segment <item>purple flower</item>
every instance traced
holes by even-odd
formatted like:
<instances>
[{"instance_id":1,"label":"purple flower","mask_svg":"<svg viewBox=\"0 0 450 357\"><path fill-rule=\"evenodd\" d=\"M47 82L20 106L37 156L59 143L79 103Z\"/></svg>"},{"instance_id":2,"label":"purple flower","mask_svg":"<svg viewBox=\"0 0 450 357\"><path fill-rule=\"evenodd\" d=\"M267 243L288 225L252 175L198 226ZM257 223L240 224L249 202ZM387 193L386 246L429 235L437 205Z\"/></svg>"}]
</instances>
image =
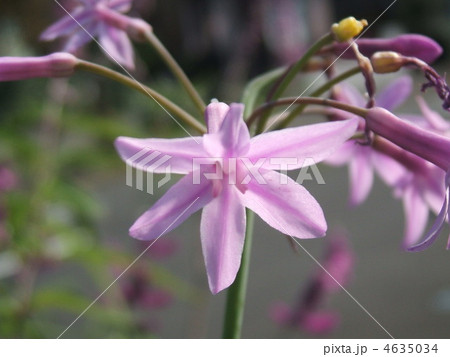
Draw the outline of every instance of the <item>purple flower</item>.
<instances>
[{"instance_id":1,"label":"purple flower","mask_svg":"<svg viewBox=\"0 0 450 357\"><path fill-rule=\"evenodd\" d=\"M392 185L395 197L402 198L406 222L403 241L403 247L408 248L417 242L424 232L428 219L430 209L437 214L440 210L442 203L442 198L445 193L443 189L444 173L441 169L421 158L393 144L385 139L379 137L375 137L373 144L374 149L398 161L405 168L403 175L396 181Z\"/></svg>"},{"instance_id":2,"label":"purple flower","mask_svg":"<svg viewBox=\"0 0 450 357\"><path fill-rule=\"evenodd\" d=\"M422 242L408 249L411 251L420 251L425 249L431 245L438 237L448 216L449 210L450 159L450 138L430 130L426 130L410 122L401 119L383 108L376 107L368 110L366 117L366 121L368 128L377 134L387 139L396 145L434 164L446 172L444 183L445 191L443 203L434 224L426 234ZM446 248L450 249L450 238Z\"/></svg>"},{"instance_id":3,"label":"purple flower","mask_svg":"<svg viewBox=\"0 0 450 357\"><path fill-rule=\"evenodd\" d=\"M366 38L358 39L356 42L361 53L367 57L371 57L375 52L384 51L392 51L397 52L405 56L416 57L428 63L432 63L441 55L443 51L441 46L431 38L417 34L406 34L388 39L364 39ZM341 56L346 59L354 59L355 56L352 50L345 50L349 47L347 43L335 43L327 48L326 50L330 50L338 56Z\"/></svg>"},{"instance_id":4,"label":"purple flower","mask_svg":"<svg viewBox=\"0 0 450 357\"><path fill-rule=\"evenodd\" d=\"M63 51L72 53L85 44L91 41L92 37L98 37L100 43L103 49L114 59L121 64L130 69L134 69L134 63L132 46L127 34L124 30L126 25L121 25L126 17L123 17L121 22L114 18L114 13L126 13L131 7L131 0L81 0L81 4L71 11L70 15L67 15L46 29L40 36L41 40L50 41L60 37L67 37Z\"/></svg>"},{"instance_id":5,"label":"purple flower","mask_svg":"<svg viewBox=\"0 0 450 357\"><path fill-rule=\"evenodd\" d=\"M175 228L196 211L203 208L201 223L201 240L210 289L214 295L232 284L239 269L244 242L246 225L245 206L255 212L272 227L286 234L300 238L311 238L323 236L326 231L326 224L321 207L306 189L285 175L278 173L275 169L296 169L302 167L306 158L316 163L322 161L355 132L357 124L356 119L346 121L313 125L262 134L251 139L243 117L243 104L212 103L207 107L205 117L209 132L202 137L192 137L177 139L140 139L121 137L116 140L116 147L123 160L138 168L162 174L169 168L174 173L186 175L132 225L130 235L141 240L155 239ZM167 160L157 165L148 166L148 160L140 160L136 163L136 154L140 157L143 151L166 155Z\"/></svg>"},{"instance_id":6,"label":"purple flower","mask_svg":"<svg viewBox=\"0 0 450 357\"><path fill-rule=\"evenodd\" d=\"M301 294L295 307L291 307L285 303L281 302L274 304L270 310L270 317L277 323L282 326L294 327L302 329L314 334L320 334L329 332L336 327L339 322L339 316L336 312L321 311L321 306L330 295L338 291L343 286L347 285L351 276L354 264L354 259L353 254L344 235L338 234L330 238L323 264L324 269L320 268L314 275L310 281L306 289Z\"/></svg>"},{"instance_id":7,"label":"purple flower","mask_svg":"<svg viewBox=\"0 0 450 357\"><path fill-rule=\"evenodd\" d=\"M0 57L0 81L12 81L42 77L67 77L73 75L78 59L69 53L54 53L49 55L41 57Z\"/></svg>"},{"instance_id":8,"label":"purple flower","mask_svg":"<svg viewBox=\"0 0 450 357\"><path fill-rule=\"evenodd\" d=\"M386 184L393 185L405 173L405 169L397 162L393 159L375 150L369 145L364 145L354 140L347 142L333 155L326 162L332 165L349 164L350 188L350 205L355 206L361 204L367 197L373 185L374 171L381 177ZM410 78L405 76L397 79L376 96L376 102L378 106L385 108L389 110L393 110L402 104L411 93L412 86L412 82ZM335 95L340 101L360 107L364 107L366 102L363 96L351 86L347 85L342 85L337 88ZM336 111L337 118L342 118L349 117L348 113L344 113L340 111ZM360 126L364 126L363 122Z\"/></svg>"}]
</instances>

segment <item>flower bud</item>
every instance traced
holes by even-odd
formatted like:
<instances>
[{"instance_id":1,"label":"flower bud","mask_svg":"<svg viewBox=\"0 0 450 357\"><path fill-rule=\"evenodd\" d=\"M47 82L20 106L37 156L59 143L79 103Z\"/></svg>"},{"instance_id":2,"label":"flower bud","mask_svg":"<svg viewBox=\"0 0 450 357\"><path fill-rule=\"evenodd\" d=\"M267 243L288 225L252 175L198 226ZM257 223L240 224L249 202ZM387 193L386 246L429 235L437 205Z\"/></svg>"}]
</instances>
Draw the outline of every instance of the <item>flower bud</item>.
<instances>
[{"instance_id":1,"label":"flower bud","mask_svg":"<svg viewBox=\"0 0 450 357\"><path fill-rule=\"evenodd\" d=\"M446 171L450 170L450 139L446 137L424 129L405 120L399 118L384 108L375 107L368 110L365 116L367 127L375 133L387 139L402 148L432 163Z\"/></svg>"},{"instance_id":2,"label":"flower bud","mask_svg":"<svg viewBox=\"0 0 450 357\"><path fill-rule=\"evenodd\" d=\"M33 78L46 77L66 77L70 76L74 73L75 67L78 62L77 58L71 54L60 52L41 57L0 57L0 81L13 81Z\"/></svg>"},{"instance_id":3,"label":"flower bud","mask_svg":"<svg viewBox=\"0 0 450 357\"><path fill-rule=\"evenodd\" d=\"M359 21L352 17L347 17L339 22L332 25L331 30L335 38L339 42L344 42L349 40L360 34L364 28L368 25L367 21L363 19Z\"/></svg>"},{"instance_id":4,"label":"flower bud","mask_svg":"<svg viewBox=\"0 0 450 357\"><path fill-rule=\"evenodd\" d=\"M393 51L405 56L412 57L416 57L428 63L434 62L443 52L442 48L437 42L430 38L419 34L407 34L387 39L375 38L361 38L356 41L357 44L361 53L368 57L372 56L375 52L384 51ZM327 47L322 51L330 51L344 59L354 59L356 55L351 51L346 51L348 47L348 44L342 43L335 43Z\"/></svg>"},{"instance_id":5,"label":"flower bud","mask_svg":"<svg viewBox=\"0 0 450 357\"><path fill-rule=\"evenodd\" d=\"M396 52L390 51L383 52L378 52L374 53L371 57L371 61L374 72L379 74L386 73L390 73L397 72L405 64L404 57Z\"/></svg>"}]
</instances>

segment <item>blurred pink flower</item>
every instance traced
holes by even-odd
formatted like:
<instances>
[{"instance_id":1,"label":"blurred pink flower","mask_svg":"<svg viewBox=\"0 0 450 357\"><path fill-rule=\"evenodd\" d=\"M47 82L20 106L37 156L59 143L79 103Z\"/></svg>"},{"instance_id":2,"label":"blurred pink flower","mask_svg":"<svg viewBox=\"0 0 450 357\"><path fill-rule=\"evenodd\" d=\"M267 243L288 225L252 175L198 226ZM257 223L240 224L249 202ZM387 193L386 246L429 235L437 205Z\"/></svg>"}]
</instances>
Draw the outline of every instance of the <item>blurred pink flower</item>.
<instances>
[{"instance_id":1,"label":"blurred pink flower","mask_svg":"<svg viewBox=\"0 0 450 357\"><path fill-rule=\"evenodd\" d=\"M18 180L17 176L14 171L5 166L0 165L0 192L2 192L9 191L13 189L17 186Z\"/></svg>"},{"instance_id":2,"label":"blurred pink flower","mask_svg":"<svg viewBox=\"0 0 450 357\"><path fill-rule=\"evenodd\" d=\"M347 239L344 234L336 234L330 237L322 266L313 276L309 282L306 289L302 292L297 303L292 307L283 302L278 302L270 306L269 315L272 320L281 326L292 327L301 329L313 334L321 334L331 332L338 324L340 319L338 313L331 311L322 311L322 306L330 295L339 291L341 287L348 285L353 270L354 262L353 254L348 244Z\"/></svg>"},{"instance_id":3,"label":"blurred pink flower","mask_svg":"<svg viewBox=\"0 0 450 357\"><path fill-rule=\"evenodd\" d=\"M136 307L152 309L158 309L166 307L172 303L173 299L172 294L155 287L152 283L151 276L142 266L134 269L129 273L127 274L127 278L122 281L120 285L123 293L128 304L132 307Z\"/></svg>"},{"instance_id":4,"label":"blurred pink flower","mask_svg":"<svg viewBox=\"0 0 450 357\"><path fill-rule=\"evenodd\" d=\"M162 260L167 258L173 255L178 249L178 243L169 237L165 237L164 239L159 239L158 241L149 243L141 241L147 248L150 243L152 246L148 251L148 255L155 259Z\"/></svg>"},{"instance_id":5,"label":"blurred pink flower","mask_svg":"<svg viewBox=\"0 0 450 357\"><path fill-rule=\"evenodd\" d=\"M80 0L81 4L73 9L71 12L45 30L40 36L41 40L49 41L54 40L59 37L66 37L67 39L63 51L72 53L82 46L91 41L93 37L98 37L100 44L107 54L119 63L130 69L134 69L134 58L132 45L124 29L125 25L118 26L118 23L122 23L127 18L119 14L130 11L132 0ZM114 18L115 13L120 16L121 22Z\"/></svg>"}]
</instances>

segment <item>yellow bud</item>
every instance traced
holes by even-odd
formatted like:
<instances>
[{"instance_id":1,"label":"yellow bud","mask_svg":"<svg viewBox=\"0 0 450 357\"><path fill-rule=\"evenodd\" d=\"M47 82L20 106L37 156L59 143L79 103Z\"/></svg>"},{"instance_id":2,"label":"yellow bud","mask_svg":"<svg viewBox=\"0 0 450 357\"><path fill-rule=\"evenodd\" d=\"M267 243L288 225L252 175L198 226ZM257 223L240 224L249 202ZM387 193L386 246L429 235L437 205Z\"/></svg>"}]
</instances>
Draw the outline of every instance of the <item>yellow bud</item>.
<instances>
[{"instance_id":1,"label":"yellow bud","mask_svg":"<svg viewBox=\"0 0 450 357\"><path fill-rule=\"evenodd\" d=\"M374 72L379 73L390 73L398 71L401 67L405 64L404 59L401 55L396 52L388 51L378 52L374 53L371 57L371 61Z\"/></svg>"},{"instance_id":2,"label":"yellow bud","mask_svg":"<svg viewBox=\"0 0 450 357\"><path fill-rule=\"evenodd\" d=\"M357 20L353 17L347 17L339 22L332 25L331 31L334 35L336 40L340 42L347 41L360 34L364 28L369 24L365 19L361 20Z\"/></svg>"}]
</instances>

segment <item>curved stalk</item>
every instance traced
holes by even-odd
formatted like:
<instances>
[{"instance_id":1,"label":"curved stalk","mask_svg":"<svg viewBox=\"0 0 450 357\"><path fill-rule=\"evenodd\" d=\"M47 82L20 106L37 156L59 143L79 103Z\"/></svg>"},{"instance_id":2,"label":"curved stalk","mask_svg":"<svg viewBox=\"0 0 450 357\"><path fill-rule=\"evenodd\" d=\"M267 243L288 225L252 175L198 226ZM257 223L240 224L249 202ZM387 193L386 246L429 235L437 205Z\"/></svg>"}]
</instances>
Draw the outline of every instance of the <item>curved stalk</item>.
<instances>
[{"instance_id":1,"label":"curved stalk","mask_svg":"<svg viewBox=\"0 0 450 357\"><path fill-rule=\"evenodd\" d=\"M321 49L325 46L330 43L334 40L332 34L328 33L322 37L310 47L300 60L291 67L288 70L281 81L277 82L277 86L272 95L268 100L275 100L279 98L284 92L295 77L299 71L301 71L311 58ZM270 111L268 111L260 120L257 127L257 131L261 132L266 124L267 120L270 115Z\"/></svg>"},{"instance_id":2,"label":"curved stalk","mask_svg":"<svg viewBox=\"0 0 450 357\"><path fill-rule=\"evenodd\" d=\"M204 115L204 111L206 106L199 94L187 76L182 69L175 60L170 53L152 31L147 31L144 35L145 38L155 49L180 83L182 85L202 116Z\"/></svg>"},{"instance_id":3,"label":"curved stalk","mask_svg":"<svg viewBox=\"0 0 450 357\"><path fill-rule=\"evenodd\" d=\"M362 117L365 117L368 111L367 109L354 106L334 100L322 98L307 97L303 97L297 98L291 97L289 98L283 98L272 102L266 103L257 108L247 120L247 124L250 125L261 115L266 111L270 110L274 107L278 106L302 104L309 104L332 107L343 110Z\"/></svg>"},{"instance_id":4,"label":"curved stalk","mask_svg":"<svg viewBox=\"0 0 450 357\"><path fill-rule=\"evenodd\" d=\"M137 90L153 99L161 106L169 112L175 115L186 124L197 130L201 133L206 133L206 127L200 123L192 116L167 98L149 87L144 85L137 81L122 74L103 66L86 61L80 60L76 65L76 69L91 72L108 78Z\"/></svg>"},{"instance_id":5,"label":"curved stalk","mask_svg":"<svg viewBox=\"0 0 450 357\"><path fill-rule=\"evenodd\" d=\"M346 71L324 84L315 91L309 96L314 97L318 97L323 94L330 89L335 85L359 73L360 73L360 66L355 67ZM293 110L280 124L275 127L275 129L281 129L286 127L294 118L302 113L307 106L307 104L302 104Z\"/></svg>"}]
</instances>

